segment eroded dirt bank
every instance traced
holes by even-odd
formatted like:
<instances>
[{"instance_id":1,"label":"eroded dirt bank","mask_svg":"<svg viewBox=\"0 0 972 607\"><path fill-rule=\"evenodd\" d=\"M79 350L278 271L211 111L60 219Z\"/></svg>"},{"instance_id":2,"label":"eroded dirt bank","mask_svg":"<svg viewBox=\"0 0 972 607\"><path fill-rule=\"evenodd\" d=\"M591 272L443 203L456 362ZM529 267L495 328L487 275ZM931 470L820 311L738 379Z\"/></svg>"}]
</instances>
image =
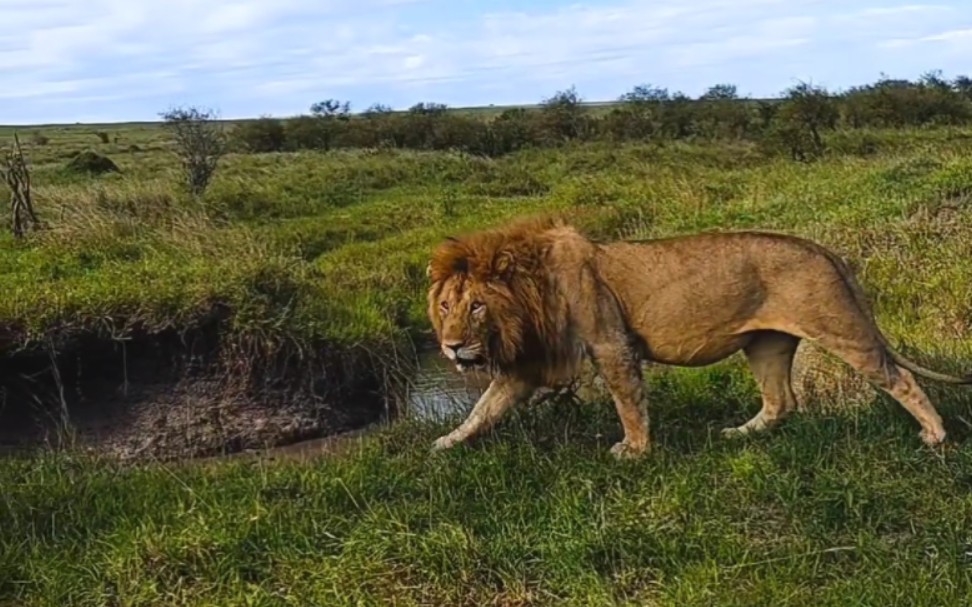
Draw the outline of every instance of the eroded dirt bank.
<instances>
[{"instance_id":1,"label":"eroded dirt bank","mask_svg":"<svg viewBox=\"0 0 972 607\"><path fill-rule=\"evenodd\" d=\"M394 405L386 397L390 374L364 352L314 353L313 361L284 353L257 366L243 353L228 354L219 343L217 332L211 328L187 334L141 335L125 341L89 337L55 349L41 347L28 352L8 354L0 360L0 450L8 453L38 449L63 448L81 449L126 459L171 459L210 456L291 444L364 427L394 414Z\"/></svg>"}]
</instances>

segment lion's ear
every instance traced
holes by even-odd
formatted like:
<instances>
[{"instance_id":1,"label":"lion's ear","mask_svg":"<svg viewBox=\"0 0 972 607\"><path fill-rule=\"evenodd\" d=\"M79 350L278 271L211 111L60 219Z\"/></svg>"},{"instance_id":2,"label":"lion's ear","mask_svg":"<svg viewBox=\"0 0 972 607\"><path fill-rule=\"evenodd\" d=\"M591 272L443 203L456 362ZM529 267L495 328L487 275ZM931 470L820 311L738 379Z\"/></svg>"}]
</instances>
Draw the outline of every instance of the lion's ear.
<instances>
[{"instance_id":1,"label":"lion's ear","mask_svg":"<svg viewBox=\"0 0 972 607\"><path fill-rule=\"evenodd\" d=\"M504 279L508 278L514 269L515 265L515 259L512 253L508 251L499 251L494 259L493 270L496 276Z\"/></svg>"},{"instance_id":2,"label":"lion's ear","mask_svg":"<svg viewBox=\"0 0 972 607\"><path fill-rule=\"evenodd\" d=\"M425 271L426 278L431 278L432 272L432 263L433 262L429 261L426 266Z\"/></svg>"}]
</instances>

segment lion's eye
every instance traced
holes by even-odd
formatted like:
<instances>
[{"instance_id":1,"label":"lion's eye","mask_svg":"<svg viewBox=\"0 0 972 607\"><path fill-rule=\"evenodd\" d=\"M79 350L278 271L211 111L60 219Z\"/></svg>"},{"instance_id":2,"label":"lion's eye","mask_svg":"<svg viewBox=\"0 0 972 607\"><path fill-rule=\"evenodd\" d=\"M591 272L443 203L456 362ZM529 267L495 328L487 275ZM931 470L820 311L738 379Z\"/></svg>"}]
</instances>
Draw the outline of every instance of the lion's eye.
<instances>
[{"instance_id":1,"label":"lion's eye","mask_svg":"<svg viewBox=\"0 0 972 607\"><path fill-rule=\"evenodd\" d=\"M449 305L447 301L442 301L440 304L440 306L443 311L448 311L449 307Z\"/></svg>"},{"instance_id":2,"label":"lion's eye","mask_svg":"<svg viewBox=\"0 0 972 607\"><path fill-rule=\"evenodd\" d=\"M483 304L477 301L472 303L471 308L471 312L475 313L479 311L483 308Z\"/></svg>"}]
</instances>

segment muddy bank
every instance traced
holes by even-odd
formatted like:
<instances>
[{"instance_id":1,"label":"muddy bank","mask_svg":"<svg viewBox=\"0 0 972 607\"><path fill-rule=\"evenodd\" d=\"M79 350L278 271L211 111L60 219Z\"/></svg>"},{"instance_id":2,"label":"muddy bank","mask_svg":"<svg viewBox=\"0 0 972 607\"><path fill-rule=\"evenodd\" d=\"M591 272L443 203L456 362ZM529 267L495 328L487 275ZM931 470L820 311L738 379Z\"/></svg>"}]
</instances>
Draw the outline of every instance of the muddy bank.
<instances>
[{"instance_id":1,"label":"muddy bank","mask_svg":"<svg viewBox=\"0 0 972 607\"><path fill-rule=\"evenodd\" d=\"M90 337L56 349L41 348L0 358L0 450L7 453L46 449L82 449L125 459L176 459L218 455L291 444L357 429L395 416L395 401L386 395L399 391L397 378L407 376L408 361L399 356L395 364L403 368L391 369L365 351L315 353L312 358L284 352L258 364L246 352L230 352L219 343L218 332L212 327L190 334L137 335L124 342Z\"/></svg>"},{"instance_id":2,"label":"muddy bank","mask_svg":"<svg viewBox=\"0 0 972 607\"><path fill-rule=\"evenodd\" d=\"M90 338L58 349L55 355L43 350L0 358L0 453L40 449L79 449L132 461L208 458L257 452L274 457L308 457L345 448L346 439L356 440L375 426L405 416L435 421L465 416L489 383L484 373L459 374L435 349L396 353L393 363L375 359L368 351L316 353L313 362L284 353L257 366L246 352L228 355L213 327L186 336L171 334L137 337L124 342ZM794 362L794 387L802 408L832 401L841 407L872 401L875 391L860 377L803 343ZM610 393L588 363L574 387L580 400L609 402ZM672 368L646 364L646 382Z\"/></svg>"}]
</instances>

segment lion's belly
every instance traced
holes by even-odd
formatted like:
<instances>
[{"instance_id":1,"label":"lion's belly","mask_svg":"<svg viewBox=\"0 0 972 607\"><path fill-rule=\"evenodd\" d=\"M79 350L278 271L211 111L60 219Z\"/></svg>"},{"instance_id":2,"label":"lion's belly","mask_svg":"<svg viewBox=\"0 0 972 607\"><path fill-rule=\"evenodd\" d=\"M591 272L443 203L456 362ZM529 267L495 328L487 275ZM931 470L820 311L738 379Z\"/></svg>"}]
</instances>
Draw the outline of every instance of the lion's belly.
<instances>
[{"instance_id":1,"label":"lion's belly","mask_svg":"<svg viewBox=\"0 0 972 607\"><path fill-rule=\"evenodd\" d=\"M650 360L665 364L684 366L703 366L715 363L733 354L746 345L751 338L747 335L733 334L719 331L706 333L684 332L678 333L661 328L642 333L641 337L644 341L646 357Z\"/></svg>"},{"instance_id":2,"label":"lion's belly","mask_svg":"<svg viewBox=\"0 0 972 607\"><path fill-rule=\"evenodd\" d=\"M643 304L632 309L632 327L644 342L647 357L661 363L686 366L702 366L714 363L731 355L746 345L751 338L752 323L761 299L750 294L741 295L727 291L707 304L699 298L691 296L681 289L672 289L650 298Z\"/></svg>"}]
</instances>

